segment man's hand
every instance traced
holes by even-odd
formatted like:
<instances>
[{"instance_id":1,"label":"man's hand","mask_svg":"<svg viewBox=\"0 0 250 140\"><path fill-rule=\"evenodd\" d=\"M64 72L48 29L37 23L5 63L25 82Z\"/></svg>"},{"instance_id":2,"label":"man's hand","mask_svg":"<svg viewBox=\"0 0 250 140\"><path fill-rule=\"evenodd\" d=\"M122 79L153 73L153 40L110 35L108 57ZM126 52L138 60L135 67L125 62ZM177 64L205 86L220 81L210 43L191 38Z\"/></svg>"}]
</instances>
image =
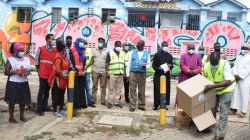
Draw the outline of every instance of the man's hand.
<instances>
[{"instance_id":1,"label":"man's hand","mask_svg":"<svg viewBox=\"0 0 250 140\"><path fill-rule=\"evenodd\" d=\"M203 89L203 93L206 93L210 90L214 88L214 85L206 85L204 91Z\"/></svg>"},{"instance_id":2,"label":"man's hand","mask_svg":"<svg viewBox=\"0 0 250 140\"><path fill-rule=\"evenodd\" d=\"M194 76L196 74L191 70L187 73L191 76Z\"/></svg>"},{"instance_id":3,"label":"man's hand","mask_svg":"<svg viewBox=\"0 0 250 140\"><path fill-rule=\"evenodd\" d=\"M236 82L240 81L242 79L238 76L240 75L234 75L235 77Z\"/></svg>"},{"instance_id":4,"label":"man's hand","mask_svg":"<svg viewBox=\"0 0 250 140\"><path fill-rule=\"evenodd\" d=\"M110 77L110 74L108 72L106 75L107 79L111 78Z\"/></svg>"}]
</instances>

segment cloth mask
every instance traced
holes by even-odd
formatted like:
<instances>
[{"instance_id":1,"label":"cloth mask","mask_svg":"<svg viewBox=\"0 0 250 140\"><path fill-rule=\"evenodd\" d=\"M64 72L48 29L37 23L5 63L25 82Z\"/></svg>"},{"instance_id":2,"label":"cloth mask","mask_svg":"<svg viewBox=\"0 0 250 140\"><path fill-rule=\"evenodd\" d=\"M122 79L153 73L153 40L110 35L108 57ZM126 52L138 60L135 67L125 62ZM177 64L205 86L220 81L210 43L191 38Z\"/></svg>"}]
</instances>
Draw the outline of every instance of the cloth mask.
<instances>
[{"instance_id":1,"label":"cloth mask","mask_svg":"<svg viewBox=\"0 0 250 140\"><path fill-rule=\"evenodd\" d=\"M19 52L18 55L18 57L22 58L23 56L24 58L24 52Z\"/></svg>"},{"instance_id":2,"label":"cloth mask","mask_svg":"<svg viewBox=\"0 0 250 140\"><path fill-rule=\"evenodd\" d=\"M168 47L164 47L162 48L164 52L168 52Z\"/></svg>"},{"instance_id":3,"label":"cloth mask","mask_svg":"<svg viewBox=\"0 0 250 140\"><path fill-rule=\"evenodd\" d=\"M117 47L114 49L118 52L120 52L121 48L122 47Z\"/></svg>"},{"instance_id":4,"label":"cloth mask","mask_svg":"<svg viewBox=\"0 0 250 140\"><path fill-rule=\"evenodd\" d=\"M189 55L190 54L193 54L194 52L194 50L188 50Z\"/></svg>"},{"instance_id":5,"label":"cloth mask","mask_svg":"<svg viewBox=\"0 0 250 140\"><path fill-rule=\"evenodd\" d=\"M128 51L129 50L129 46L125 46L124 49L124 50Z\"/></svg>"},{"instance_id":6,"label":"cloth mask","mask_svg":"<svg viewBox=\"0 0 250 140\"><path fill-rule=\"evenodd\" d=\"M98 48L102 48L103 47L103 43L98 43Z\"/></svg>"},{"instance_id":7,"label":"cloth mask","mask_svg":"<svg viewBox=\"0 0 250 140\"><path fill-rule=\"evenodd\" d=\"M203 51L199 51L197 52L201 55L204 55L206 53Z\"/></svg>"},{"instance_id":8,"label":"cloth mask","mask_svg":"<svg viewBox=\"0 0 250 140\"><path fill-rule=\"evenodd\" d=\"M241 50L242 55L244 55L248 53L248 50Z\"/></svg>"},{"instance_id":9,"label":"cloth mask","mask_svg":"<svg viewBox=\"0 0 250 140\"><path fill-rule=\"evenodd\" d=\"M79 41L79 46L80 48L84 48L84 43L80 42Z\"/></svg>"}]
</instances>

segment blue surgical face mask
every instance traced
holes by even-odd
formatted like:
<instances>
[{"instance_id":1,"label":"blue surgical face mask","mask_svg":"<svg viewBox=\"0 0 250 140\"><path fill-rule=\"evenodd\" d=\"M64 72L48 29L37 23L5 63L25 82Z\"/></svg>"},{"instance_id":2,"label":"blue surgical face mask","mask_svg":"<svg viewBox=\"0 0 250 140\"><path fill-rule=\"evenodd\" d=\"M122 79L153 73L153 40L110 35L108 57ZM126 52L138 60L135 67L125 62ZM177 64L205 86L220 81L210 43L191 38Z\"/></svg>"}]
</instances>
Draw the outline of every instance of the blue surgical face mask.
<instances>
[{"instance_id":1,"label":"blue surgical face mask","mask_svg":"<svg viewBox=\"0 0 250 140\"><path fill-rule=\"evenodd\" d=\"M55 46L56 44L56 40L53 40L51 43L52 46Z\"/></svg>"},{"instance_id":2,"label":"blue surgical face mask","mask_svg":"<svg viewBox=\"0 0 250 140\"><path fill-rule=\"evenodd\" d=\"M130 50L129 49L129 46L125 46L124 49L126 51Z\"/></svg>"},{"instance_id":3,"label":"blue surgical face mask","mask_svg":"<svg viewBox=\"0 0 250 140\"><path fill-rule=\"evenodd\" d=\"M244 55L248 53L248 50L241 50L242 55Z\"/></svg>"},{"instance_id":4,"label":"blue surgical face mask","mask_svg":"<svg viewBox=\"0 0 250 140\"><path fill-rule=\"evenodd\" d=\"M204 55L206 53L203 51L199 51L197 52L201 55Z\"/></svg>"},{"instance_id":5,"label":"blue surgical face mask","mask_svg":"<svg viewBox=\"0 0 250 140\"><path fill-rule=\"evenodd\" d=\"M218 67L218 65L215 66L211 65L210 64L210 68L213 69L217 69Z\"/></svg>"},{"instance_id":6,"label":"blue surgical face mask","mask_svg":"<svg viewBox=\"0 0 250 140\"><path fill-rule=\"evenodd\" d=\"M103 43L98 43L98 48L102 48L103 47Z\"/></svg>"}]
</instances>

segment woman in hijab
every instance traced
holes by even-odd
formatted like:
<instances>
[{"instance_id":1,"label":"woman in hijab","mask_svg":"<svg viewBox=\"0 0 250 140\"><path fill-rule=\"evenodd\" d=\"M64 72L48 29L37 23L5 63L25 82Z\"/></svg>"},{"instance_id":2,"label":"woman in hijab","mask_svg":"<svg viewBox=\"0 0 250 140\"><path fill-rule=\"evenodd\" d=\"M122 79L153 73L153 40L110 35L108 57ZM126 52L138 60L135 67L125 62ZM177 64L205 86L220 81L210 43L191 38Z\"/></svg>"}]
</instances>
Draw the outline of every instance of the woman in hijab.
<instances>
[{"instance_id":1,"label":"woman in hijab","mask_svg":"<svg viewBox=\"0 0 250 140\"><path fill-rule=\"evenodd\" d=\"M24 47L19 43L13 43L10 48L10 52L12 56L8 58L7 63L5 69L5 75L9 77L8 78L6 86L5 99L4 97L5 102L9 105L9 116L10 114L9 121L11 123L17 123L19 122L15 120L14 115L14 110L15 104L19 104L20 110L20 121L26 122L27 121L24 116L24 112L25 106L26 104L30 104L31 100L31 97L29 85L27 77L29 74L30 62L29 58L24 57Z\"/></svg>"},{"instance_id":2,"label":"woman in hijab","mask_svg":"<svg viewBox=\"0 0 250 140\"><path fill-rule=\"evenodd\" d=\"M75 42L74 41L74 46L75 47L71 48L73 57L70 57L74 60L71 60L72 63L76 71L74 85L74 93L73 108L76 109L87 108L87 100L85 92L84 82L85 82L84 78L85 74L85 61L86 61L84 53L84 48L86 48L87 44L87 42L81 38L77 38Z\"/></svg>"}]
</instances>

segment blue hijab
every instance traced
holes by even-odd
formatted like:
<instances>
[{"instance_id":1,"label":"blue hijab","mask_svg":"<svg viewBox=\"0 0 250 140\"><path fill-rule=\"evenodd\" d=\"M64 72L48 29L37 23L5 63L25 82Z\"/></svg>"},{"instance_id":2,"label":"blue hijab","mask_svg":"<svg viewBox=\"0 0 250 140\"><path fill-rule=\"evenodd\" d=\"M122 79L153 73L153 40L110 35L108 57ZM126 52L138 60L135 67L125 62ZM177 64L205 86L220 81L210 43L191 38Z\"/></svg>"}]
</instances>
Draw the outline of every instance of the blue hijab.
<instances>
[{"instance_id":1,"label":"blue hijab","mask_svg":"<svg viewBox=\"0 0 250 140\"><path fill-rule=\"evenodd\" d=\"M79 42L82 42L84 40L81 38L77 38L75 42L74 41L74 46L76 49L79 55L80 59L80 61L82 61L83 63L84 59L83 48L82 50L79 46Z\"/></svg>"}]
</instances>

